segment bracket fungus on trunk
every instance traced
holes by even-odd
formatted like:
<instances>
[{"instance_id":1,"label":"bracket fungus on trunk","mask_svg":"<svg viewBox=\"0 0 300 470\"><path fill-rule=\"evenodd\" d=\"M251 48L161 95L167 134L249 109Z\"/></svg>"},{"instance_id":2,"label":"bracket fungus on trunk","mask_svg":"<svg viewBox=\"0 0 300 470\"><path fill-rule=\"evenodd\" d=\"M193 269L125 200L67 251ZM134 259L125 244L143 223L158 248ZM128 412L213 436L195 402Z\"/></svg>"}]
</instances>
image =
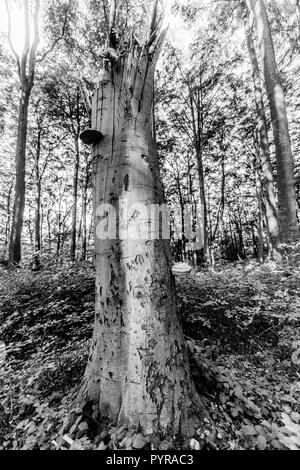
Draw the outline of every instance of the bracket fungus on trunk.
<instances>
[{"instance_id":1,"label":"bracket fungus on trunk","mask_svg":"<svg viewBox=\"0 0 300 470\"><path fill-rule=\"evenodd\" d=\"M80 138L83 143L87 145L94 145L100 142L103 138L104 137L102 133L99 131L95 129L87 129L80 133Z\"/></svg>"},{"instance_id":2,"label":"bracket fungus on trunk","mask_svg":"<svg viewBox=\"0 0 300 470\"><path fill-rule=\"evenodd\" d=\"M190 273L192 269L192 268L188 263L184 262L180 262L173 265L172 269L172 273L175 277L179 276L183 276Z\"/></svg>"}]
</instances>

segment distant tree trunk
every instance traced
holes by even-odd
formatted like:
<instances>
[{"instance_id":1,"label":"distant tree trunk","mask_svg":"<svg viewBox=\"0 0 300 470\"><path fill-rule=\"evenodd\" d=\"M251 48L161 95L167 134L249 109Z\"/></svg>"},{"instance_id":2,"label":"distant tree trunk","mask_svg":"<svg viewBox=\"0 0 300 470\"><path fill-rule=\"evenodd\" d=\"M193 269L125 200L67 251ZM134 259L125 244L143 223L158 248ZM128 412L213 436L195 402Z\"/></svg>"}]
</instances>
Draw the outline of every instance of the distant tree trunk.
<instances>
[{"instance_id":1,"label":"distant tree trunk","mask_svg":"<svg viewBox=\"0 0 300 470\"><path fill-rule=\"evenodd\" d=\"M11 21L10 12L7 0L6 5L8 17L8 37L10 45L16 59L21 88L21 93L19 106L17 140L16 146L15 167L16 172L15 187L14 204L11 233L10 235L9 260L10 264L19 264L21 260L21 238L23 223L25 200L25 180L26 158L26 149L28 118L28 112L30 97L34 82L36 49L39 41L38 22L40 4L38 0L35 1L34 22L34 39L30 47L30 33L29 4L28 0L24 0L24 14L25 36L24 49L21 58L16 53L11 41Z\"/></svg>"},{"instance_id":2,"label":"distant tree trunk","mask_svg":"<svg viewBox=\"0 0 300 470\"><path fill-rule=\"evenodd\" d=\"M82 260L85 260L87 255L87 241L88 237L87 228L87 211L89 202L88 197L88 190L91 178L91 163L89 159L89 154L85 153L85 171L83 188L82 201L82 215L81 238L81 256Z\"/></svg>"},{"instance_id":3,"label":"distant tree trunk","mask_svg":"<svg viewBox=\"0 0 300 470\"><path fill-rule=\"evenodd\" d=\"M84 260L86 259L87 239L87 196L85 192L83 200L82 215L82 220L81 235L82 239L81 254L81 259Z\"/></svg>"},{"instance_id":4,"label":"distant tree trunk","mask_svg":"<svg viewBox=\"0 0 300 470\"><path fill-rule=\"evenodd\" d=\"M30 244L30 248L29 252L26 252L27 255L34 253L34 224L32 224L33 219L34 219L31 214L31 209L29 209L29 214L28 219L26 222L27 227L29 236Z\"/></svg>"},{"instance_id":5,"label":"distant tree trunk","mask_svg":"<svg viewBox=\"0 0 300 470\"><path fill-rule=\"evenodd\" d=\"M58 258L61 253L61 233L62 227L61 216L61 212L59 207L58 216L58 226L57 241L56 254Z\"/></svg>"},{"instance_id":6,"label":"distant tree trunk","mask_svg":"<svg viewBox=\"0 0 300 470\"><path fill-rule=\"evenodd\" d=\"M200 197L200 210L202 209L203 218L202 222L203 226L204 241L203 249L204 261L209 262L210 260L208 238L208 226L207 207L205 191L205 184L203 164L202 139L202 120L200 108L201 104L200 92L197 90L197 99L194 98L192 90L190 90L190 105L192 117L192 122L194 138L194 144L195 148L197 165ZM195 108L195 100L196 102L196 111Z\"/></svg>"},{"instance_id":7,"label":"distant tree trunk","mask_svg":"<svg viewBox=\"0 0 300 470\"><path fill-rule=\"evenodd\" d=\"M240 249L237 240L235 232L233 226L233 222L229 216L229 227L231 242L232 245L235 249L235 259L239 259L240 257Z\"/></svg>"},{"instance_id":8,"label":"distant tree trunk","mask_svg":"<svg viewBox=\"0 0 300 470\"><path fill-rule=\"evenodd\" d=\"M235 216L235 223L236 231L238 235L239 239L239 242L237 246L239 247L239 251L242 259L246 257L244 242L243 232L243 228L242 224L241 217L240 213L238 211L238 217Z\"/></svg>"},{"instance_id":9,"label":"distant tree trunk","mask_svg":"<svg viewBox=\"0 0 300 470\"><path fill-rule=\"evenodd\" d=\"M6 260L8 244L9 244L10 225L11 213L11 202L13 187L13 182L12 182L9 187L8 193L7 194L6 213L7 214L6 219L4 235L4 246L3 259Z\"/></svg>"},{"instance_id":10,"label":"distant tree trunk","mask_svg":"<svg viewBox=\"0 0 300 470\"><path fill-rule=\"evenodd\" d=\"M35 254L34 256L35 266L37 269L40 265L41 238L41 182L39 166L41 147L41 133L39 130L37 138L37 145L35 165L35 183L36 187L35 204Z\"/></svg>"},{"instance_id":11,"label":"distant tree trunk","mask_svg":"<svg viewBox=\"0 0 300 470\"><path fill-rule=\"evenodd\" d=\"M272 38L268 19L265 4L263 0L247 0L248 7L253 13L255 18L261 57L263 65L266 88L270 105L276 154L277 168L278 194L278 213L280 237L282 242L295 242L299 237L299 231L297 217L297 206L295 190L294 167L288 123L284 92L278 70Z\"/></svg>"},{"instance_id":12,"label":"distant tree trunk","mask_svg":"<svg viewBox=\"0 0 300 470\"><path fill-rule=\"evenodd\" d=\"M86 175L83 189L82 202L81 226L81 259L84 260L86 259L87 245L87 216L88 196L87 192L88 188L88 176Z\"/></svg>"},{"instance_id":13,"label":"distant tree trunk","mask_svg":"<svg viewBox=\"0 0 300 470\"><path fill-rule=\"evenodd\" d=\"M226 179L225 164L225 154L226 153L222 152L221 165L221 196L218 210L216 218L216 222L214 230L211 230L212 235L211 236L212 243L215 240L219 225L223 226L223 222L225 203L225 183Z\"/></svg>"},{"instance_id":14,"label":"distant tree trunk","mask_svg":"<svg viewBox=\"0 0 300 470\"><path fill-rule=\"evenodd\" d=\"M253 165L255 180L256 195L257 203L257 213L258 223L257 227L258 235L258 243L257 248L258 246L257 255L259 263L264 263L264 258L263 227L263 217L262 194L262 187L260 174L259 161L259 152L254 159ZM257 148L258 150L258 145Z\"/></svg>"},{"instance_id":15,"label":"distant tree trunk","mask_svg":"<svg viewBox=\"0 0 300 470\"><path fill-rule=\"evenodd\" d=\"M151 123L154 71L162 37L156 37L157 18L154 14L151 38L146 47L141 47L132 35L126 50L118 59L111 58L110 64L107 63L93 97L92 126L100 131L105 138L93 148L95 183L95 233L96 301L96 314L91 352L78 400L80 404L91 403L98 405L101 416L106 416L119 426L125 423L149 434L160 432L165 435L188 434L193 432L188 410L201 404L191 378L185 343L179 318L176 312L174 280L171 273L169 242L149 234L147 221L151 220L153 229L153 219L142 215L137 203L160 206L164 201L156 148L152 133ZM114 223L108 214L108 206L103 208L100 204L110 204L118 210L118 237L112 233L108 239L99 240L100 227ZM137 217L142 217L140 229L147 232L140 236L131 234L136 229Z\"/></svg>"},{"instance_id":16,"label":"distant tree trunk","mask_svg":"<svg viewBox=\"0 0 300 470\"><path fill-rule=\"evenodd\" d=\"M249 55L252 68L252 72L254 85L254 93L257 112L258 123L257 125L259 133L261 153L260 154L263 176L263 186L265 197L266 215L267 225L268 243L270 252L269 255L271 259L275 258L277 259L281 257L277 249L277 245L279 238L278 213L277 204L275 194L270 151L267 124L261 84L259 67L255 49L251 26L246 24L246 35Z\"/></svg>"},{"instance_id":17,"label":"distant tree trunk","mask_svg":"<svg viewBox=\"0 0 300 470\"><path fill-rule=\"evenodd\" d=\"M204 258L206 262L210 261L209 249L208 240L208 224L207 209L207 205L205 191L205 184L203 166L202 153L200 150L196 155L198 167L198 173L200 193L200 203L203 208L203 219L202 223L203 223L204 244L203 248Z\"/></svg>"},{"instance_id":18,"label":"distant tree trunk","mask_svg":"<svg viewBox=\"0 0 300 470\"><path fill-rule=\"evenodd\" d=\"M75 141L75 160L74 164L73 185L73 200L72 219L71 240L70 255L72 260L75 260L76 250L76 237L77 233L76 229L77 217L78 195L78 185L79 167L80 159L79 140L79 136L76 136Z\"/></svg>"},{"instance_id":19,"label":"distant tree trunk","mask_svg":"<svg viewBox=\"0 0 300 470\"><path fill-rule=\"evenodd\" d=\"M52 252L52 248L51 233L51 222L50 218L51 210L48 209L47 214L47 218L46 216L47 222L48 240L48 245L49 253L51 256Z\"/></svg>"},{"instance_id":20,"label":"distant tree trunk","mask_svg":"<svg viewBox=\"0 0 300 470\"><path fill-rule=\"evenodd\" d=\"M29 0L24 0L21 2L24 6L24 48L20 58L14 47L12 41L11 15L8 0L5 0L8 23L8 41L12 52L16 61L18 74L20 82L21 94L18 118L18 127L15 162L16 172L14 205L9 252L9 262L12 264L19 264L21 260L21 238L23 223L25 200L25 180L26 158L26 149L28 118L28 111L31 92L34 84L36 63L43 61L48 54L52 51L59 40L63 38L67 20L67 13L66 15L61 36L55 40L49 50L44 53L41 58L37 59L36 54L39 41L39 22L40 0L34 0L33 25L33 30L31 33L30 10L30 4Z\"/></svg>"},{"instance_id":21,"label":"distant tree trunk","mask_svg":"<svg viewBox=\"0 0 300 470\"><path fill-rule=\"evenodd\" d=\"M30 92L27 88L22 89L19 107L17 143L15 165L16 170L15 185L15 194L13 214L9 251L9 261L13 264L19 264L21 260L21 237L23 222L25 202L25 163L26 147L28 118L28 111Z\"/></svg>"},{"instance_id":22,"label":"distant tree trunk","mask_svg":"<svg viewBox=\"0 0 300 470\"><path fill-rule=\"evenodd\" d=\"M300 48L300 0L295 0L296 2L296 11L298 23L298 42Z\"/></svg>"},{"instance_id":23,"label":"distant tree trunk","mask_svg":"<svg viewBox=\"0 0 300 470\"><path fill-rule=\"evenodd\" d=\"M180 175L178 167L177 168L177 174L175 178L178 191L180 208L181 214L181 228L182 232L181 237L182 235L181 242L181 258L183 262L186 258L186 248L185 227L185 211L184 213L185 208L180 179Z\"/></svg>"},{"instance_id":24,"label":"distant tree trunk","mask_svg":"<svg viewBox=\"0 0 300 470\"><path fill-rule=\"evenodd\" d=\"M263 250L264 246L263 239L263 213L262 208L261 187L261 182L259 173L257 167L256 168L255 176L256 182L256 189L258 208L258 259L260 263L263 263L264 259L264 255Z\"/></svg>"}]
</instances>

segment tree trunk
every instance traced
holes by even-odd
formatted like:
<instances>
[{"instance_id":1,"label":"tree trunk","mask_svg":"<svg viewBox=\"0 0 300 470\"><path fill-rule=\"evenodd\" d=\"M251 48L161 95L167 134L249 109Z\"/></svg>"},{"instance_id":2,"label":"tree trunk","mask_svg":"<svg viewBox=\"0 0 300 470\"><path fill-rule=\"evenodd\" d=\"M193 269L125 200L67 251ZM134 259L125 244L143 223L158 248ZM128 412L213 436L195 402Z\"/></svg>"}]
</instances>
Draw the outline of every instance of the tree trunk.
<instances>
[{"instance_id":1,"label":"tree trunk","mask_svg":"<svg viewBox=\"0 0 300 470\"><path fill-rule=\"evenodd\" d=\"M62 239L61 233L62 227L61 216L61 212L59 207L58 218L58 227L57 242L56 253L57 257L59 257L61 253L61 237Z\"/></svg>"},{"instance_id":2,"label":"tree trunk","mask_svg":"<svg viewBox=\"0 0 300 470\"><path fill-rule=\"evenodd\" d=\"M219 225L221 226L221 233L223 228L224 231L224 224L223 217L224 219L225 199L225 183L226 179L225 164L225 153L224 148L223 150L221 146L222 153L221 164L221 189L220 187L221 196L218 210L216 218L216 222L214 230L213 231L211 227L211 242L214 242L215 240Z\"/></svg>"},{"instance_id":3,"label":"tree trunk","mask_svg":"<svg viewBox=\"0 0 300 470\"><path fill-rule=\"evenodd\" d=\"M81 255L81 259L84 260L86 259L87 239L87 227L86 223L87 213L87 201L86 194L83 201L82 216L82 238Z\"/></svg>"},{"instance_id":4,"label":"tree trunk","mask_svg":"<svg viewBox=\"0 0 300 470\"><path fill-rule=\"evenodd\" d=\"M13 217L10 239L9 254L9 262L12 264L19 264L21 260L21 237L23 222L25 202L25 173L26 151L27 132L28 114L30 91L26 85L22 87L19 109L16 154L15 164L16 168L15 191Z\"/></svg>"},{"instance_id":5,"label":"tree trunk","mask_svg":"<svg viewBox=\"0 0 300 470\"><path fill-rule=\"evenodd\" d=\"M80 137L76 136L75 141L75 161L74 165L73 186L73 202L72 219L71 240L70 255L72 260L75 260L76 250L76 233L77 235L76 228L77 215L78 195L78 186L79 164L80 159L79 142L79 138Z\"/></svg>"},{"instance_id":6,"label":"tree trunk","mask_svg":"<svg viewBox=\"0 0 300 470\"><path fill-rule=\"evenodd\" d=\"M193 217L193 229L194 233L196 231L197 217L197 203L194 192L193 187L193 182L192 177L190 171L190 167L189 165L188 179L189 191L191 196L193 211L192 209ZM194 267L196 267L198 263L198 258L197 251L199 250L193 250L192 253L193 263Z\"/></svg>"},{"instance_id":7,"label":"tree trunk","mask_svg":"<svg viewBox=\"0 0 300 470\"><path fill-rule=\"evenodd\" d=\"M177 169L176 182L178 191L180 208L181 214L181 228L182 232L181 245L181 260L184 261L186 260L186 246L185 225L185 211L184 213L185 208L180 179L180 176L178 168Z\"/></svg>"},{"instance_id":8,"label":"tree trunk","mask_svg":"<svg viewBox=\"0 0 300 470\"><path fill-rule=\"evenodd\" d=\"M96 278L96 311L92 347L79 398L81 404L92 402L98 406L102 418L106 416L119 425L126 423L134 427L140 426L145 433L161 432L165 434L189 433L191 426L189 410L193 405L198 407L200 403L191 378L185 343L179 318L176 311L174 280L171 273L169 241L150 236L156 231L153 217L146 216L136 203L159 206L164 203L163 191L159 173L158 158L151 126L154 72L159 46L154 54L149 53L149 47L141 48L132 37L128 52L103 70L98 87L94 93L92 111L92 127L98 129L104 136L103 140L93 147L95 200L95 256ZM102 204L109 204L117 210L117 236L112 233L109 239L99 240L99 232L102 225L115 225L108 214L113 210ZM141 222L140 230L146 232L140 236L134 235L138 218ZM130 239L123 237L128 232Z\"/></svg>"},{"instance_id":9,"label":"tree trunk","mask_svg":"<svg viewBox=\"0 0 300 470\"><path fill-rule=\"evenodd\" d=\"M47 220L47 224L48 240L48 245L49 255L53 254L52 253L52 248L51 231L51 225L50 216L51 212L48 207L46 219Z\"/></svg>"},{"instance_id":10,"label":"tree trunk","mask_svg":"<svg viewBox=\"0 0 300 470\"><path fill-rule=\"evenodd\" d=\"M202 152L198 151L196 156L197 158L198 176L199 180L200 198L200 203L203 208L202 214L203 212L203 218L202 222L203 226L204 241L203 250L204 258L205 262L210 262L209 248L208 239L207 207L205 191L205 184L203 166L202 156Z\"/></svg>"},{"instance_id":11,"label":"tree trunk","mask_svg":"<svg viewBox=\"0 0 300 470\"><path fill-rule=\"evenodd\" d=\"M277 202L276 202L270 152L268 133L266 121L266 117L261 84L259 67L251 28L249 25L246 25L246 34L248 50L251 64L254 86L254 93L257 112L258 123L257 127L259 132L260 144L261 153L260 154L263 176L263 186L265 197L268 242L270 251L269 255L271 259L276 258L277 260L280 256L277 249L276 249L279 237L278 216Z\"/></svg>"},{"instance_id":12,"label":"tree trunk","mask_svg":"<svg viewBox=\"0 0 300 470\"><path fill-rule=\"evenodd\" d=\"M11 202L13 187L13 182L12 182L9 187L8 193L7 193L6 214L6 218L4 236L4 243L3 258L6 262L7 261L6 256L7 258L7 250L9 245L9 241L11 214Z\"/></svg>"},{"instance_id":13,"label":"tree trunk","mask_svg":"<svg viewBox=\"0 0 300 470\"><path fill-rule=\"evenodd\" d=\"M190 105L194 138L194 144L196 156L198 175L200 198L200 211L203 215L203 221L202 219L204 237L203 238L203 255L205 263L210 261L208 241L208 237L207 208L205 190L205 183L203 167L202 148L202 118L200 108L202 104L200 93L198 93L197 97L197 101L193 96L191 89L190 92ZM196 100L196 112L194 106Z\"/></svg>"},{"instance_id":14,"label":"tree trunk","mask_svg":"<svg viewBox=\"0 0 300 470\"><path fill-rule=\"evenodd\" d=\"M258 40L263 66L266 88L270 106L274 138L276 154L277 168L278 196L278 215L280 236L281 242L293 242L297 240L299 236L299 231L297 217L297 206L295 190L294 171L294 167L288 123L284 93L277 65L271 33L265 5L263 0L247 0L249 8L253 13L255 18L258 36Z\"/></svg>"},{"instance_id":15,"label":"tree trunk","mask_svg":"<svg viewBox=\"0 0 300 470\"><path fill-rule=\"evenodd\" d=\"M259 166L258 162L259 158L258 155L255 159L254 164L255 179L256 195L257 200L258 218L258 252L257 254L259 263L263 263L264 259L264 255L263 250L264 246L263 239L263 221L262 198L262 189L261 180L259 172Z\"/></svg>"},{"instance_id":16,"label":"tree trunk","mask_svg":"<svg viewBox=\"0 0 300 470\"><path fill-rule=\"evenodd\" d=\"M41 184L39 180L36 185L36 198L35 219L35 253L34 258L35 266L37 269L40 265L41 240Z\"/></svg>"},{"instance_id":17,"label":"tree trunk","mask_svg":"<svg viewBox=\"0 0 300 470\"><path fill-rule=\"evenodd\" d=\"M89 179L88 173L88 169L86 169L85 181L83 189L82 204L81 230L81 259L84 260L86 259L87 243L87 216L88 194L87 195Z\"/></svg>"},{"instance_id":18,"label":"tree trunk","mask_svg":"<svg viewBox=\"0 0 300 470\"><path fill-rule=\"evenodd\" d=\"M298 24L298 43L300 49L300 0L296 0L296 12Z\"/></svg>"}]
</instances>

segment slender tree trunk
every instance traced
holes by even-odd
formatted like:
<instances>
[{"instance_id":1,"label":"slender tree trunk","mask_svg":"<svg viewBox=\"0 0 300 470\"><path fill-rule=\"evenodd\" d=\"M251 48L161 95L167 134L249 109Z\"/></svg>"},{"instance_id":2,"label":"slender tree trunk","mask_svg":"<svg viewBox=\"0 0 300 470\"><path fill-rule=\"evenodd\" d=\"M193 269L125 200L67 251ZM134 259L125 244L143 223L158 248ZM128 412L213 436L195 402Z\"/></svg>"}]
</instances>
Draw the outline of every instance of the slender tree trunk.
<instances>
[{"instance_id":1,"label":"slender tree trunk","mask_svg":"<svg viewBox=\"0 0 300 470\"><path fill-rule=\"evenodd\" d=\"M148 232L154 229L153 218L141 214L142 209L134 205L139 203L158 206L164 203L163 191L160 179L157 153L151 127L154 70L159 44L154 54L148 56L148 48L141 48L132 37L128 52L104 70L93 98L92 127L98 129L105 138L93 148L95 184L95 251L96 283L96 314L91 352L78 401L82 404L91 402L99 406L100 416L106 416L119 425L126 423L134 427L139 427L147 434L158 432L165 434L192 433L188 410L195 403L200 404L192 382L185 343L179 318L176 312L174 280L171 271L169 240L157 239ZM117 210L117 231L119 236L111 234L109 238L104 240L99 239L100 227L114 224L108 213L113 210L101 204L109 204ZM147 230L143 237L134 236L138 217L142 217L140 230ZM130 237L126 240L125 233Z\"/></svg>"},{"instance_id":2,"label":"slender tree trunk","mask_svg":"<svg viewBox=\"0 0 300 470\"><path fill-rule=\"evenodd\" d=\"M34 258L35 262L35 266L37 269L40 265L41 240L41 183L39 180L36 185L36 196L35 223L35 254Z\"/></svg>"},{"instance_id":3,"label":"slender tree trunk","mask_svg":"<svg viewBox=\"0 0 300 470\"><path fill-rule=\"evenodd\" d=\"M241 257L244 258L245 256L244 238L243 235L243 228L240 214L238 211L238 217L235 216L235 224L237 233L239 238L238 237L239 242L238 244Z\"/></svg>"},{"instance_id":4,"label":"slender tree trunk","mask_svg":"<svg viewBox=\"0 0 300 470\"><path fill-rule=\"evenodd\" d=\"M87 219L87 200L86 193L83 200L82 217L82 245L81 249L82 251L81 256L82 260L85 260L86 259L87 239L87 223L86 225Z\"/></svg>"},{"instance_id":5,"label":"slender tree trunk","mask_svg":"<svg viewBox=\"0 0 300 470\"><path fill-rule=\"evenodd\" d=\"M186 245L185 228L185 224L184 199L183 198L179 172L177 170L176 182L178 191L179 199L181 214L181 227L182 231L181 246L181 257L182 261L186 261Z\"/></svg>"},{"instance_id":6,"label":"slender tree trunk","mask_svg":"<svg viewBox=\"0 0 300 470\"><path fill-rule=\"evenodd\" d=\"M57 243L57 247L56 252L58 258L61 253L61 233L62 227L61 216L61 212L59 207L58 218L58 226Z\"/></svg>"},{"instance_id":7,"label":"slender tree trunk","mask_svg":"<svg viewBox=\"0 0 300 470\"><path fill-rule=\"evenodd\" d=\"M225 166L225 155L223 151L222 155L221 164L221 169L222 173L221 178L221 197L217 214L216 220L216 224L214 230L211 229L212 236L211 237L212 243L215 239L220 224L221 225L221 229L222 231L225 205L225 183L226 179Z\"/></svg>"},{"instance_id":8,"label":"slender tree trunk","mask_svg":"<svg viewBox=\"0 0 300 470\"><path fill-rule=\"evenodd\" d=\"M255 180L256 194L257 202L258 224L258 254L257 252L258 260L262 264L264 260L263 247L264 247L263 240L263 220L262 197L262 189L261 180L259 172L259 165L258 161L259 157L258 156L255 158L254 165Z\"/></svg>"},{"instance_id":9,"label":"slender tree trunk","mask_svg":"<svg viewBox=\"0 0 300 470\"><path fill-rule=\"evenodd\" d=\"M49 255L53 254L52 253L52 249L51 232L51 227L50 214L51 212L48 207L48 209L46 218L47 222L47 226L48 238L48 243Z\"/></svg>"},{"instance_id":10,"label":"slender tree trunk","mask_svg":"<svg viewBox=\"0 0 300 470\"><path fill-rule=\"evenodd\" d=\"M38 131L37 144L37 148L35 166L35 182L36 186L35 205L35 253L34 258L35 266L37 269L40 265L41 238L41 183L40 176L39 165L41 146L41 135Z\"/></svg>"},{"instance_id":11,"label":"slender tree trunk","mask_svg":"<svg viewBox=\"0 0 300 470\"><path fill-rule=\"evenodd\" d=\"M5 233L4 244L3 258L6 262L7 253L7 249L9 244L9 238L11 218L11 203L13 187L13 183L11 183L7 196L6 212L7 216L6 217L5 230L4 235Z\"/></svg>"},{"instance_id":12,"label":"slender tree trunk","mask_svg":"<svg viewBox=\"0 0 300 470\"><path fill-rule=\"evenodd\" d=\"M75 141L75 160L74 164L73 187L73 202L72 219L71 240L70 255L72 260L75 260L76 250L76 237L77 233L76 228L77 216L78 194L78 187L79 165L80 159L79 142L79 138L80 137L76 136Z\"/></svg>"},{"instance_id":13,"label":"slender tree trunk","mask_svg":"<svg viewBox=\"0 0 300 470\"><path fill-rule=\"evenodd\" d=\"M197 218L197 203L194 192L193 186L193 182L190 170L192 169L189 165L188 177L188 181L189 191L191 196L193 211L192 209L193 221L193 231L196 232ZM192 255L193 261L193 265L196 267L198 263L198 259L197 250L193 250Z\"/></svg>"},{"instance_id":14,"label":"slender tree trunk","mask_svg":"<svg viewBox=\"0 0 300 470\"><path fill-rule=\"evenodd\" d=\"M258 40L263 67L267 93L270 106L276 154L277 168L278 198L278 215L280 236L281 242L295 242L299 237L299 231L297 217L297 206L295 190L294 167L286 108L284 92L278 70L272 38L264 0L247 0L249 8L253 13L255 18L258 36Z\"/></svg>"},{"instance_id":15,"label":"slender tree trunk","mask_svg":"<svg viewBox=\"0 0 300 470\"><path fill-rule=\"evenodd\" d=\"M30 36L30 23L29 0L24 0L24 40L24 49L20 58L13 47L11 36L11 16L8 1L6 0L6 6L8 18L8 41L17 63L17 67L21 88L21 93L19 109L17 139L15 163L16 173L14 204L12 226L10 238L9 257L10 264L19 264L21 260L21 238L23 223L25 200L25 185L26 151L28 116L29 101L32 88L34 83L36 52L39 40L39 18L40 0L36 0L34 9L33 20L33 31L32 38Z\"/></svg>"},{"instance_id":16,"label":"slender tree trunk","mask_svg":"<svg viewBox=\"0 0 300 470\"><path fill-rule=\"evenodd\" d=\"M86 172L84 185L83 190L82 204L81 233L81 259L84 260L86 259L87 249L87 217L88 195L88 189L89 179L88 168L86 168Z\"/></svg>"},{"instance_id":17,"label":"slender tree trunk","mask_svg":"<svg viewBox=\"0 0 300 470\"><path fill-rule=\"evenodd\" d=\"M19 264L21 260L21 236L23 224L25 201L25 172L26 150L28 115L29 100L30 96L30 91L27 86L22 87L19 109L18 124L17 140L15 165L16 167L15 190L15 194L12 225L10 238L9 255L9 262L13 264Z\"/></svg>"},{"instance_id":18,"label":"slender tree trunk","mask_svg":"<svg viewBox=\"0 0 300 470\"><path fill-rule=\"evenodd\" d=\"M240 255L240 249L237 240L236 235L231 218L229 218L229 225L231 241L233 247L235 247L235 252L236 250L235 256L236 254L236 259L238 259L240 258L239 253Z\"/></svg>"},{"instance_id":19,"label":"slender tree trunk","mask_svg":"<svg viewBox=\"0 0 300 470\"><path fill-rule=\"evenodd\" d=\"M203 226L204 242L203 249L204 261L208 262L210 261L208 241L208 229L207 212L207 208L205 190L205 183L203 167L202 142L202 122L201 113L199 109L201 104L200 101L200 95L198 95L196 105L196 112L194 106L195 99L191 90L190 91L190 105L192 118L192 122L194 138L194 144L195 148L197 165L198 173L199 187L200 197L200 210L203 215L203 219L202 222Z\"/></svg>"},{"instance_id":20,"label":"slender tree trunk","mask_svg":"<svg viewBox=\"0 0 300 470\"><path fill-rule=\"evenodd\" d=\"M40 252L42 253L44 248L43 243L43 235L44 217L44 208L42 203L41 202L41 194L40 197Z\"/></svg>"},{"instance_id":21,"label":"slender tree trunk","mask_svg":"<svg viewBox=\"0 0 300 470\"><path fill-rule=\"evenodd\" d=\"M208 238L208 230L207 225L208 227L207 205L205 191L205 184L203 167L202 154L200 150L196 156L197 160L198 174L200 194L200 203L203 208L203 219L202 223L203 223L204 244L203 248L204 258L207 263L210 259L209 253Z\"/></svg>"},{"instance_id":22,"label":"slender tree trunk","mask_svg":"<svg viewBox=\"0 0 300 470\"><path fill-rule=\"evenodd\" d=\"M259 67L254 44L251 27L246 24L246 35L249 55L252 68L252 72L254 85L254 93L257 112L259 137L261 150L260 154L263 176L263 186L265 197L268 242L270 251L269 255L271 259L280 257L277 247L279 237L278 214L277 204L275 194L273 177L268 134L263 96L261 84Z\"/></svg>"},{"instance_id":23,"label":"slender tree trunk","mask_svg":"<svg viewBox=\"0 0 300 470\"><path fill-rule=\"evenodd\" d=\"M300 0L295 0L296 2L296 12L298 23L298 39L299 49L300 47Z\"/></svg>"}]
</instances>

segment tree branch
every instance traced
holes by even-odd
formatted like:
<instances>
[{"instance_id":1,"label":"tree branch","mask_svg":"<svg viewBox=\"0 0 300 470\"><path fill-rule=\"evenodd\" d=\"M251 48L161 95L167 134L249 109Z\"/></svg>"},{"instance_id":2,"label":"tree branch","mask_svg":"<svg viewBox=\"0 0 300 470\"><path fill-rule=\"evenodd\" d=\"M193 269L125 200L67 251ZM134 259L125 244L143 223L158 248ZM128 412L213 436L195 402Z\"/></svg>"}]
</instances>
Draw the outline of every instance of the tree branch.
<instances>
[{"instance_id":1,"label":"tree branch","mask_svg":"<svg viewBox=\"0 0 300 470\"><path fill-rule=\"evenodd\" d=\"M68 5L64 20L63 24L62 31L59 37L56 38L53 42L51 46L40 58L36 59L36 62L39 63L43 61L54 49L58 42L63 39L65 32L66 27L68 18L69 7Z\"/></svg>"},{"instance_id":2,"label":"tree branch","mask_svg":"<svg viewBox=\"0 0 300 470\"><path fill-rule=\"evenodd\" d=\"M26 77L27 59L30 48L30 33L29 12L29 0L24 0L24 17L25 35L25 39L23 52L21 58L21 77L22 83Z\"/></svg>"},{"instance_id":3,"label":"tree branch","mask_svg":"<svg viewBox=\"0 0 300 470\"><path fill-rule=\"evenodd\" d=\"M30 52L29 67L29 82L31 86L33 83L36 58L36 52L39 41L39 18L40 4L40 0L36 0L35 6L34 17L34 37Z\"/></svg>"},{"instance_id":4,"label":"tree branch","mask_svg":"<svg viewBox=\"0 0 300 470\"><path fill-rule=\"evenodd\" d=\"M20 62L20 58L13 46L12 42L11 33L11 17L8 2L8 0L5 0L6 4L7 15L8 19L8 40L10 48L12 52L15 57L17 65L18 73L18 74L21 79L21 71Z\"/></svg>"},{"instance_id":5,"label":"tree branch","mask_svg":"<svg viewBox=\"0 0 300 470\"><path fill-rule=\"evenodd\" d=\"M116 48L116 37L114 29L115 27L116 20L117 0L111 0L110 6L109 21L108 28L108 32L106 44L106 49L108 50L109 48L114 49Z\"/></svg>"},{"instance_id":6,"label":"tree branch","mask_svg":"<svg viewBox=\"0 0 300 470\"><path fill-rule=\"evenodd\" d=\"M90 115L92 108L92 106L91 101L84 83L82 79L80 81L80 88L83 99L85 104L86 110L88 114L89 115Z\"/></svg>"}]
</instances>

